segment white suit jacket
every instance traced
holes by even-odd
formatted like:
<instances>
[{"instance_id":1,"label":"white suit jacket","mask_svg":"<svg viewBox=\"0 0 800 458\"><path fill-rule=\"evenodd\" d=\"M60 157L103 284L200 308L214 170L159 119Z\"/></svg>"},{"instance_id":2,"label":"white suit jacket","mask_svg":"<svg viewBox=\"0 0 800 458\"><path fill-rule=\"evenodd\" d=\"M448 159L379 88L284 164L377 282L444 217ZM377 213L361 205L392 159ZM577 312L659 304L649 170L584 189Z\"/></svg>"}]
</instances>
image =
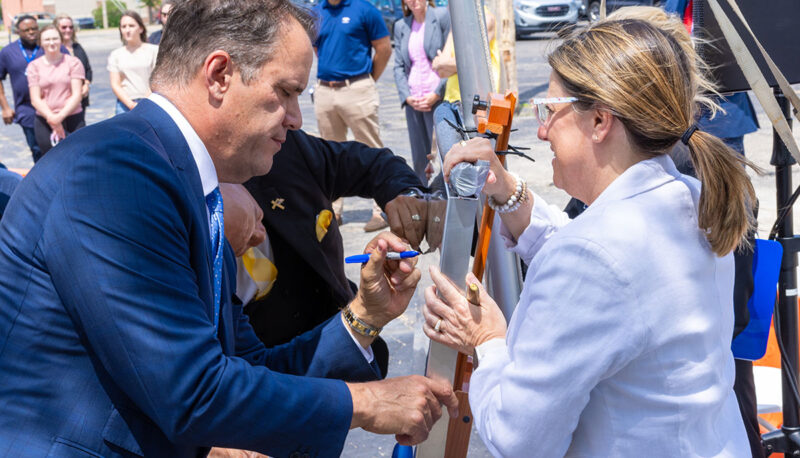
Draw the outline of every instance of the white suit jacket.
<instances>
[{"instance_id":1,"label":"white suit jacket","mask_svg":"<svg viewBox=\"0 0 800 458\"><path fill-rule=\"evenodd\" d=\"M615 180L582 215L570 222L564 213L535 196L530 225L516 242L504 229L507 245L530 266L519 303L510 322L506 341L497 340L482 344L478 369L472 374L469 395L477 429L494 456L523 457L543 456L628 457L749 456L749 446L733 390L734 368L732 352L734 263L731 255L715 257L698 223L699 182L678 172L668 155L636 163Z\"/></svg>"}]
</instances>

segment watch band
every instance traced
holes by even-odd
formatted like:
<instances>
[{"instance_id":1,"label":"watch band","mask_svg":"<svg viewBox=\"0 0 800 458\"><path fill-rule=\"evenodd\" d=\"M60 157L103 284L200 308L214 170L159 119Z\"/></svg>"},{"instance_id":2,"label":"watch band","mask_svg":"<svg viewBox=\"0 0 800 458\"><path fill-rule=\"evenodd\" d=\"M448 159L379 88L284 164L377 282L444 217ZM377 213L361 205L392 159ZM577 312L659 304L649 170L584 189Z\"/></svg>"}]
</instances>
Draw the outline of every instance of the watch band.
<instances>
[{"instance_id":1,"label":"watch band","mask_svg":"<svg viewBox=\"0 0 800 458\"><path fill-rule=\"evenodd\" d=\"M368 337L377 337L382 330L382 328L378 328L370 325L353 314L348 305L342 312L344 319L352 330L361 335Z\"/></svg>"}]
</instances>

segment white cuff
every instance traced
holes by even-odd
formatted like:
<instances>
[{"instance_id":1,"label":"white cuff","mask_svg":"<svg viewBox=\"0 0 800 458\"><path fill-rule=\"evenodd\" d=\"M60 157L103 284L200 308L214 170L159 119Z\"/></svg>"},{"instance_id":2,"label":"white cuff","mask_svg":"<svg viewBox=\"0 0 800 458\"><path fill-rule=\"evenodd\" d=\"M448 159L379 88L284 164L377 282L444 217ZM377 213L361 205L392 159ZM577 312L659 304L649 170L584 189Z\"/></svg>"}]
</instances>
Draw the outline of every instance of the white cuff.
<instances>
[{"instance_id":1,"label":"white cuff","mask_svg":"<svg viewBox=\"0 0 800 458\"><path fill-rule=\"evenodd\" d=\"M346 329L351 338L356 346L361 352L364 357L368 363L372 363L374 359L374 354L371 346L365 349L359 342L354 334L353 335L354 331L348 326L343 321L342 324ZM342 321L340 318L340 322Z\"/></svg>"},{"instance_id":2,"label":"white cuff","mask_svg":"<svg viewBox=\"0 0 800 458\"><path fill-rule=\"evenodd\" d=\"M475 356L477 359L478 367L480 367L480 361L489 355L494 353L506 351L506 344L505 339L501 338L495 338L487 341L475 347Z\"/></svg>"},{"instance_id":3,"label":"white cuff","mask_svg":"<svg viewBox=\"0 0 800 458\"><path fill-rule=\"evenodd\" d=\"M531 261L536 253L540 250L543 244L562 227L570 222L569 217L560 208L549 204L539 195L531 191L533 198L533 205L531 209L530 222L516 241L509 230L502 224L500 233L504 240L506 248L520 256L526 264L530 265Z\"/></svg>"}]
</instances>

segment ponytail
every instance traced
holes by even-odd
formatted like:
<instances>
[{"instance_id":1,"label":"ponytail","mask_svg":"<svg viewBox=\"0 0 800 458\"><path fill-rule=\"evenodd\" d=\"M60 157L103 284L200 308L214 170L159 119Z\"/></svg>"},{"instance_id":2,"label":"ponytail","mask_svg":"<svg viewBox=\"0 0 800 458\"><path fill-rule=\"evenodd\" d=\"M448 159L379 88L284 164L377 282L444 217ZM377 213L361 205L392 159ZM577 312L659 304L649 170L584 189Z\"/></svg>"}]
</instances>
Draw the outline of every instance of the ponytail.
<instances>
[{"instance_id":1,"label":"ponytail","mask_svg":"<svg viewBox=\"0 0 800 458\"><path fill-rule=\"evenodd\" d=\"M742 243L746 243L745 235L755 227L753 212L756 200L754 188L745 170L745 164L757 170L752 163L731 149L715 136L698 130L688 139L688 143L691 159L702 186L699 204L699 227L704 230L713 252L719 256L726 255Z\"/></svg>"}]
</instances>

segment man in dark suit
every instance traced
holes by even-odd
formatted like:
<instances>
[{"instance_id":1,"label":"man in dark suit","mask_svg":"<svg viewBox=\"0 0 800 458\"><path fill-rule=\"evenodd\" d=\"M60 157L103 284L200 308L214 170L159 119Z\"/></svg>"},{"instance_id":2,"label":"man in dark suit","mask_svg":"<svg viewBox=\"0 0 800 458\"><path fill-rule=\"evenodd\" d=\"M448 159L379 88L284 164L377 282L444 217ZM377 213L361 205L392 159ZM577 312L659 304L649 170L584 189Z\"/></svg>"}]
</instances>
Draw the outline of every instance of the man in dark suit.
<instances>
[{"instance_id":1,"label":"man in dark suit","mask_svg":"<svg viewBox=\"0 0 800 458\"><path fill-rule=\"evenodd\" d=\"M355 287L345 276L343 260L343 243L338 223L333 217L323 232L316 231L321 213L332 210L332 202L341 197L360 196L374 199L388 214L395 233L404 237L417 247L425 229L425 201L405 198L407 194L422 194L423 185L403 159L384 148L372 148L360 142L330 142L298 130L289 132L269 174L252 178L244 185L260 206L277 276L268 295L260 299L250 301L245 308L256 334L268 347L284 343L327 320L353 299Z\"/></svg>"},{"instance_id":2,"label":"man in dark suit","mask_svg":"<svg viewBox=\"0 0 800 458\"><path fill-rule=\"evenodd\" d=\"M298 96L305 87L312 60L313 18L290 2L275 0L188 0L177 5L170 16L172 31L164 36L151 83L155 93L129 113L84 129L60 143L55 154L45 156L14 192L0 226L0 442L0 456L202 456L214 445L252 450L276 456L335 456L340 454L347 431L355 426L379 433L394 433L404 443L420 442L441 413L440 400L455 408L455 398L447 384L416 376L355 384L381 376L369 356L376 331L405 310L421 273L408 262L384 262L387 251L405 247L399 238L383 233L366 246L373 256L362 270L362 293L349 304L347 311L285 345L268 350L258 341L240 307L232 301L233 253L225 241L219 181L236 183L266 173L288 130L301 127Z\"/></svg>"}]
</instances>

